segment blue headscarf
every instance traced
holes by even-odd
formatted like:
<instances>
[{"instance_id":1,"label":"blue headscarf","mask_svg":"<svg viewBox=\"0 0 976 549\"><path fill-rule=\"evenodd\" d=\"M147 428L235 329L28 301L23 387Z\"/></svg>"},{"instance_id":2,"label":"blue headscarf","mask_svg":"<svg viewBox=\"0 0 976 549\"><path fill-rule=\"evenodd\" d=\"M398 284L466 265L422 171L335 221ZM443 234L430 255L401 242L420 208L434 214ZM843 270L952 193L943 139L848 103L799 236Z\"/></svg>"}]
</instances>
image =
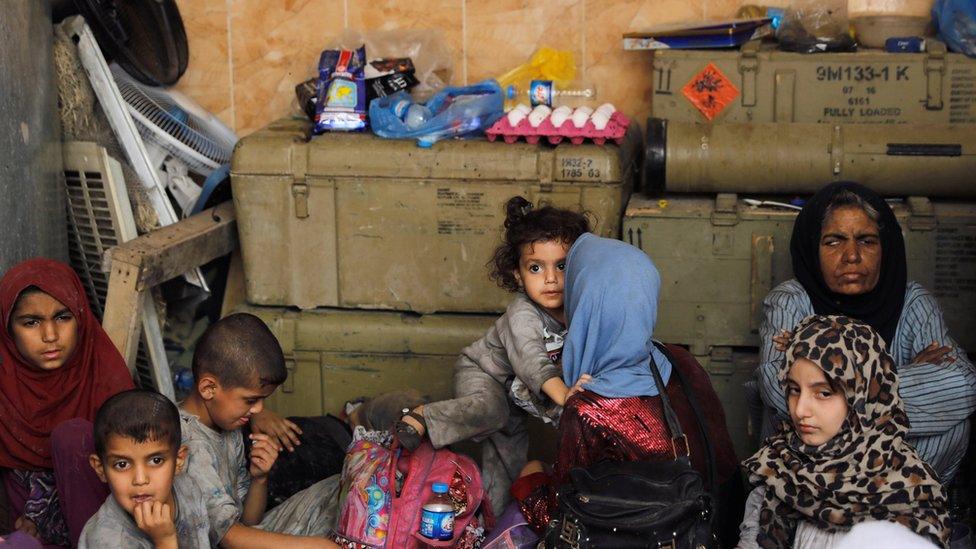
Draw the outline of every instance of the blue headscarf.
<instances>
[{"instance_id":1,"label":"blue headscarf","mask_svg":"<svg viewBox=\"0 0 976 549\"><path fill-rule=\"evenodd\" d=\"M585 233L572 245L567 257L564 306L569 329L562 357L564 382L570 387L585 373L594 378L585 388L603 396L615 398L659 395L659 390L649 369L649 361L652 355L666 384L673 366L652 343L661 278L651 259L639 249L623 242Z\"/></svg>"}]
</instances>

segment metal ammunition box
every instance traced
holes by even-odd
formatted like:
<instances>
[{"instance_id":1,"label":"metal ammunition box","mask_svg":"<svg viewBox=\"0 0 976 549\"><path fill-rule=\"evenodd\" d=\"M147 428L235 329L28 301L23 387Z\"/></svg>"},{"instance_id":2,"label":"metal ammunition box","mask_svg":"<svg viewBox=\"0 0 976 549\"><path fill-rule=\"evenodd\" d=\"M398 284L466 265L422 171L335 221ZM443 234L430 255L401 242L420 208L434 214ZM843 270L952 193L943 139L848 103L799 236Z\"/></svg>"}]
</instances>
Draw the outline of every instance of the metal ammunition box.
<instances>
[{"instance_id":1,"label":"metal ammunition box","mask_svg":"<svg viewBox=\"0 0 976 549\"><path fill-rule=\"evenodd\" d=\"M852 53L803 54L778 51L772 45L749 42L738 51L659 50L655 52L653 64L653 116L681 122L739 122L876 123L965 124L976 123L976 61L961 54L947 53L945 44L928 39L926 54L888 53L875 50Z\"/></svg>"},{"instance_id":2,"label":"metal ammunition box","mask_svg":"<svg viewBox=\"0 0 976 549\"><path fill-rule=\"evenodd\" d=\"M663 341L688 345L697 357L707 356L715 346L758 347L758 332L762 319L762 301L774 286L793 277L789 244L796 210L751 206L733 193L707 196L670 195L660 199L639 195L632 196L623 220L623 239L644 250L654 261L663 279L655 337ZM953 337L967 350L976 350L976 319L971 312L976 308L976 202L932 201L926 198L913 197L891 204L905 235L909 279L917 281L938 298Z\"/></svg>"},{"instance_id":3,"label":"metal ammunition box","mask_svg":"<svg viewBox=\"0 0 976 549\"><path fill-rule=\"evenodd\" d=\"M309 122L285 119L241 140L232 159L232 181L246 281L246 299L252 304L309 307L329 306L418 311L502 312L511 297L488 281L486 265L501 235L506 200L518 194L537 204L551 204L589 212L596 221L595 233L618 237L620 218L635 179L641 136L635 126L623 146L502 144L476 140L438 142L432 149L420 149L412 141L383 139L367 134L327 134L308 140Z\"/></svg>"},{"instance_id":4,"label":"metal ammunition box","mask_svg":"<svg viewBox=\"0 0 976 549\"><path fill-rule=\"evenodd\" d=\"M320 309L300 311L286 308L240 305L236 311L254 314L267 324L282 346L288 372L287 380L265 401L269 408L284 416L309 416L340 413L345 402L363 396L369 397L393 390L413 388L433 401L453 398L454 366L462 349L485 335L498 316L467 314L441 314L421 315L410 313L340 309ZM553 460L556 431L536 420L529 420L529 431L533 458ZM468 445L461 448L473 456L478 454Z\"/></svg>"},{"instance_id":5,"label":"metal ammunition box","mask_svg":"<svg viewBox=\"0 0 976 549\"><path fill-rule=\"evenodd\" d=\"M326 413L339 414L344 402L359 396L373 396L387 391L412 387L433 399L451 398L453 391L453 368L462 349L483 336L497 317L490 315L418 315L410 313L332 309L297 311L284 308L244 306L237 310L256 315L266 323L282 345L289 377L268 400L267 405L282 415L317 415Z\"/></svg>"}]
</instances>

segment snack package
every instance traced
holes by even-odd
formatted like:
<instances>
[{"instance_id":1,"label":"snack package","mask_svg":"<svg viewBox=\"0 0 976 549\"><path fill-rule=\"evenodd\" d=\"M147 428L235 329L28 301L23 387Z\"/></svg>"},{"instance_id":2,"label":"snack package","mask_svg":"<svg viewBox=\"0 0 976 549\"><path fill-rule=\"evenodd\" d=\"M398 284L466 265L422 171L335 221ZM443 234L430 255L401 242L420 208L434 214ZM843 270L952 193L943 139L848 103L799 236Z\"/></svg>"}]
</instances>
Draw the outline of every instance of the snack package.
<instances>
[{"instance_id":1,"label":"snack package","mask_svg":"<svg viewBox=\"0 0 976 549\"><path fill-rule=\"evenodd\" d=\"M315 133L322 133L326 131L360 131L366 128L366 91L364 71L365 63L365 46L354 50L326 50L322 52L319 64L319 82L316 105L315 124Z\"/></svg>"},{"instance_id":2,"label":"snack package","mask_svg":"<svg viewBox=\"0 0 976 549\"><path fill-rule=\"evenodd\" d=\"M415 73L415 69L411 59L407 58L381 58L369 61L365 69L365 73L367 89L367 100L371 101L376 98L389 96L399 91L408 90L419 83Z\"/></svg>"}]
</instances>

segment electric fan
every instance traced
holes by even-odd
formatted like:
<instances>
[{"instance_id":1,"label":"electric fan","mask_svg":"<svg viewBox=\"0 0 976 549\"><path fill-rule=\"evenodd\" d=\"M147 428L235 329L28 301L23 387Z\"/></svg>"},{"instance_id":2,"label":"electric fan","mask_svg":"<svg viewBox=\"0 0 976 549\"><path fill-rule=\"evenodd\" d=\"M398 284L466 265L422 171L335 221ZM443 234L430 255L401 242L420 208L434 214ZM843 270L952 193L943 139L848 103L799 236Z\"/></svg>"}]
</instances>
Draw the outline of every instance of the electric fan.
<instances>
[{"instance_id":1,"label":"electric fan","mask_svg":"<svg viewBox=\"0 0 976 549\"><path fill-rule=\"evenodd\" d=\"M180 207L184 216L189 215L200 198L201 188L188 176L190 172L206 177L223 165L229 164L237 137L235 133L211 114L188 97L177 91L151 87L139 83L117 65L111 65L111 72L129 112L135 122L144 141L151 161L161 175L167 188Z\"/></svg>"}]
</instances>

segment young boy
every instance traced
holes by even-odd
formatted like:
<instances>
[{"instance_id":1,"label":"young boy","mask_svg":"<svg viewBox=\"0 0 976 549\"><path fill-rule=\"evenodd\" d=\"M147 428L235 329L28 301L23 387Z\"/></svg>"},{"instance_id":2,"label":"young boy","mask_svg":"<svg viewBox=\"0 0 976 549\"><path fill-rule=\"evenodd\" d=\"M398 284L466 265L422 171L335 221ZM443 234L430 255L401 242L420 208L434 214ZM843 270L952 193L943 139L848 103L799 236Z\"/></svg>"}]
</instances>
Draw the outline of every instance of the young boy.
<instances>
[{"instance_id":1,"label":"young boy","mask_svg":"<svg viewBox=\"0 0 976 549\"><path fill-rule=\"evenodd\" d=\"M94 444L96 452L90 456L90 464L102 481L109 484L111 494L96 514L86 523L79 541L79 548L125 547L130 548L204 549L210 547L209 524L201 492L189 477L181 474L188 449L181 445L180 417L175 404L156 392L134 389L117 394L106 401L97 412L94 424Z\"/></svg>"},{"instance_id":2,"label":"young boy","mask_svg":"<svg viewBox=\"0 0 976 549\"><path fill-rule=\"evenodd\" d=\"M251 448L249 461L245 456L244 440L240 430L253 415L262 411L264 401L286 378L287 372L282 351L276 339L261 320L251 314L239 313L224 318L210 326L200 338L193 357L194 389L182 404L180 411L183 441L189 451L187 474L195 480L203 492L210 523L210 540L215 547L254 547L284 549L295 547L339 547L324 537L334 525L338 509L338 475L321 481L298 493L267 513L268 475L280 449L267 435L253 434L248 438Z\"/></svg>"}]
</instances>

